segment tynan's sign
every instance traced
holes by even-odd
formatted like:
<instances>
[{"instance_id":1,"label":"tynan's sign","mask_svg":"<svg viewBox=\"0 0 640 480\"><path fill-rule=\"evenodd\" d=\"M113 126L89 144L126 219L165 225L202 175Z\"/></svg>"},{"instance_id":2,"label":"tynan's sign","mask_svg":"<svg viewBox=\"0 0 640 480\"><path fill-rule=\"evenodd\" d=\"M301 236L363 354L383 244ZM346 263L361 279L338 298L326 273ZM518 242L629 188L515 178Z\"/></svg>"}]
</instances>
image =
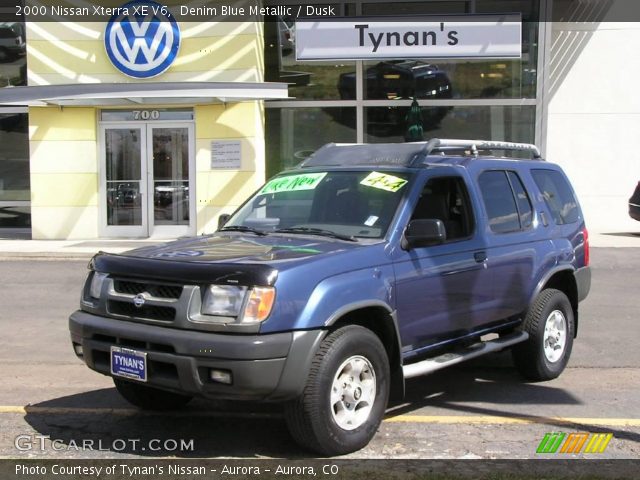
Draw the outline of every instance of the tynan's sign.
<instances>
[{"instance_id":1,"label":"tynan's sign","mask_svg":"<svg viewBox=\"0 0 640 480\"><path fill-rule=\"evenodd\" d=\"M135 0L126 4L109 20L105 33L105 46L108 57L115 67L128 76L142 79L156 76L164 72L174 61L178 53L180 45L180 32L178 24L173 16L165 6L150 0Z\"/></svg>"},{"instance_id":2,"label":"tynan's sign","mask_svg":"<svg viewBox=\"0 0 640 480\"><path fill-rule=\"evenodd\" d=\"M379 17L346 19L337 21L296 21L296 60L359 60L389 58L521 58L521 14L496 15L422 16L404 20L392 19L384 21Z\"/></svg>"}]
</instances>

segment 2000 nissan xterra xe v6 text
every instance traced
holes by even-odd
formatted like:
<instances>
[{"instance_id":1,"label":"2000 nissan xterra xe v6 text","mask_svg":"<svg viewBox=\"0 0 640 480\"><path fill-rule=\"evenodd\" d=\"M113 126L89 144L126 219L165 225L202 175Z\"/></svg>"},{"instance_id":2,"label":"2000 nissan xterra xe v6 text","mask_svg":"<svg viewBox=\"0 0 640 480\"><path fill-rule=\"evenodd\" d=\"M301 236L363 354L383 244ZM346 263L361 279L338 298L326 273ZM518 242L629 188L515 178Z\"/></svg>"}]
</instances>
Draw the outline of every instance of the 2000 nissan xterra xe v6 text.
<instances>
[{"instance_id":1,"label":"2000 nissan xterra xe v6 text","mask_svg":"<svg viewBox=\"0 0 640 480\"><path fill-rule=\"evenodd\" d=\"M578 305L590 289L588 236L581 210L566 176L558 166L541 160L536 146L514 143L433 139L425 143L362 145L325 145L296 168L273 177L231 216L222 217L217 233L139 249L120 255L99 253L92 259L79 310L69 317L73 348L89 367L113 378L118 391L131 403L143 409L179 408L195 396L224 399L283 402L289 431L299 444L324 455L344 454L365 447L375 433L383 417L389 396L404 394L404 380L511 346L516 367L529 381L553 380L566 367L578 329ZM533 157L529 159L497 157L496 153Z\"/></svg>"}]
</instances>

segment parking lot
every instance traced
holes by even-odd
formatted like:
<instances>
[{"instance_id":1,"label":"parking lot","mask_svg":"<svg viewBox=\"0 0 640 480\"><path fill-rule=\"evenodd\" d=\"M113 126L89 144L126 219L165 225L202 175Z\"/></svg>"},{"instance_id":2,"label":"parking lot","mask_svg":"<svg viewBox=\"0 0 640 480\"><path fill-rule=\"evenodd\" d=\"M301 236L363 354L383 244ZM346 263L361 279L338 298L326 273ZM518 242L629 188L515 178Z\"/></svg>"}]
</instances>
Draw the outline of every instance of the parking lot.
<instances>
[{"instance_id":1,"label":"parking lot","mask_svg":"<svg viewBox=\"0 0 640 480\"><path fill-rule=\"evenodd\" d=\"M444 459L576 458L637 459L640 454L640 349L636 348L640 332L637 303L637 273L640 268L640 248L592 248L593 283L590 296L581 306L579 333L568 369L554 382L525 384L511 366L509 354L502 353L408 382L405 402L391 406L378 434L367 448L346 457L352 459ZM160 415L138 412L118 396L109 379L87 369L74 355L68 338L67 317L77 307L80 289L86 274L86 260L58 260L8 259L0 264L0 324L3 330L0 340L0 456L16 458L108 458L137 459L165 457L180 458L273 458L304 459L310 457L289 438L279 406L195 401L184 411ZM603 454L536 454L536 449L548 432L614 434Z\"/></svg>"}]
</instances>

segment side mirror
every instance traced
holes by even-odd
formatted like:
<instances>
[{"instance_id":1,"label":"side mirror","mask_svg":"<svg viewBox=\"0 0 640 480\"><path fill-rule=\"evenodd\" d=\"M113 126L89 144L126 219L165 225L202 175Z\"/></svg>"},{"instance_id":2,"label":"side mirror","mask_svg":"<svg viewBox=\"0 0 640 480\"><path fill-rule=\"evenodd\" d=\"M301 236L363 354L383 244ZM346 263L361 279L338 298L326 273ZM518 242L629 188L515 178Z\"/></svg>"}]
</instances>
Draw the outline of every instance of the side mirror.
<instances>
[{"instance_id":1,"label":"side mirror","mask_svg":"<svg viewBox=\"0 0 640 480\"><path fill-rule=\"evenodd\" d=\"M404 234L402 242L402 246L405 250L441 244L445 242L446 238L446 231L443 222L438 219L417 219L409 222Z\"/></svg>"},{"instance_id":2,"label":"side mirror","mask_svg":"<svg viewBox=\"0 0 640 480\"><path fill-rule=\"evenodd\" d=\"M218 218L218 230L220 230L227 222L231 216L230 214L220 214Z\"/></svg>"}]
</instances>

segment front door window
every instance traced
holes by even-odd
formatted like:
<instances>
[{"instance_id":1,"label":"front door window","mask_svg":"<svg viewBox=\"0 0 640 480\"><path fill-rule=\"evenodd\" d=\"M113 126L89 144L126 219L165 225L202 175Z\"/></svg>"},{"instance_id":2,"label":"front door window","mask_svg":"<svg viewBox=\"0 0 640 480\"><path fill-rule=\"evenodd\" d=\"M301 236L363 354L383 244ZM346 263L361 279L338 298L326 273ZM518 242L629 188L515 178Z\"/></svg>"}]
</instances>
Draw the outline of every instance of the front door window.
<instances>
[{"instance_id":1,"label":"front door window","mask_svg":"<svg viewBox=\"0 0 640 480\"><path fill-rule=\"evenodd\" d=\"M142 177L141 171L142 137L141 128L131 128L129 129L109 129L105 131L106 159L106 186L107 226L143 226Z\"/></svg>"},{"instance_id":2,"label":"front door window","mask_svg":"<svg viewBox=\"0 0 640 480\"><path fill-rule=\"evenodd\" d=\"M190 220L189 203L189 137L187 128L153 128L152 141L153 163L154 225L189 225Z\"/></svg>"}]
</instances>

